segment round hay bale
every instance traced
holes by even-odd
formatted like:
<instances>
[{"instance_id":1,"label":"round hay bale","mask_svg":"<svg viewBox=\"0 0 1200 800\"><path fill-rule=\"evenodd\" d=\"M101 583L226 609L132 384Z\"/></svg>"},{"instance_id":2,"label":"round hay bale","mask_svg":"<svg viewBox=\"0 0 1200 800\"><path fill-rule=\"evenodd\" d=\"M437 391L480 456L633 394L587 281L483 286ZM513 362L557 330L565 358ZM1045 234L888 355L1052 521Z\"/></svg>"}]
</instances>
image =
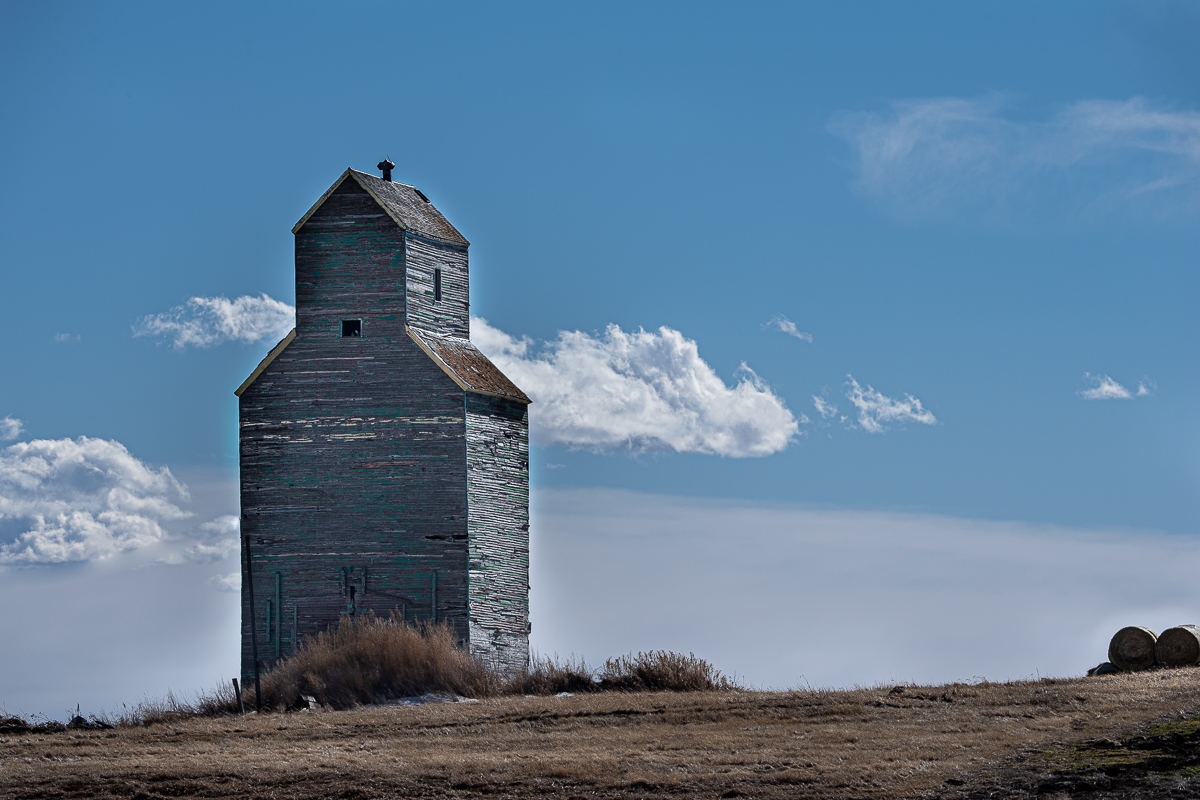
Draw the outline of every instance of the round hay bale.
<instances>
[{"instance_id":1,"label":"round hay bale","mask_svg":"<svg viewBox=\"0 0 1200 800\"><path fill-rule=\"evenodd\" d=\"M1181 625L1166 630L1159 636L1155 645L1155 657L1157 662L1163 666L1174 667L1193 665L1200 662L1200 627L1193 625Z\"/></svg>"},{"instance_id":2,"label":"round hay bale","mask_svg":"<svg viewBox=\"0 0 1200 800\"><path fill-rule=\"evenodd\" d=\"M1130 671L1147 669L1155 664L1155 646L1157 638L1153 631L1145 627L1131 626L1120 630L1111 638L1108 654L1109 661L1122 670Z\"/></svg>"}]
</instances>

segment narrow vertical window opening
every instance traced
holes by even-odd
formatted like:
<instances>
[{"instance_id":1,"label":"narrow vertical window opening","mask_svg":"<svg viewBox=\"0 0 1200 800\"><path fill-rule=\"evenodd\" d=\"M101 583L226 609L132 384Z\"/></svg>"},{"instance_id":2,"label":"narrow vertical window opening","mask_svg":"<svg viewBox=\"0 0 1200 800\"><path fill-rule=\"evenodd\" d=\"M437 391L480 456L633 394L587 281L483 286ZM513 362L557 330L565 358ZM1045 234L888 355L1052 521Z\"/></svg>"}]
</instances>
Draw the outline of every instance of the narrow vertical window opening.
<instances>
[{"instance_id":1,"label":"narrow vertical window opening","mask_svg":"<svg viewBox=\"0 0 1200 800\"><path fill-rule=\"evenodd\" d=\"M440 302L442 299L442 270L439 268L435 268L434 275L434 298L436 302Z\"/></svg>"}]
</instances>

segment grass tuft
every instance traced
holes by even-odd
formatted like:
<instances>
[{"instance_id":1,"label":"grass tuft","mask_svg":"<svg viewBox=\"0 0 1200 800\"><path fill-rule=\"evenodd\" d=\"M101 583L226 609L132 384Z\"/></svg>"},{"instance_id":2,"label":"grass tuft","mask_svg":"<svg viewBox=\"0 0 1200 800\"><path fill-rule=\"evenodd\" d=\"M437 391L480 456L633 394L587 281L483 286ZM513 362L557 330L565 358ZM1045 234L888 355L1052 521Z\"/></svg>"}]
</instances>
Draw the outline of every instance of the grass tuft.
<instances>
[{"instance_id":1,"label":"grass tuft","mask_svg":"<svg viewBox=\"0 0 1200 800\"><path fill-rule=\"evenodd\" d=\"M299 697L306 695L336 709L349 709L359 705L432 693L448 693L477 699L501 693L504 684L497 672L459 646L449 624L413 626L391 618L384 619L370 615L340 625L303 641L294 655L285 658L261 678L264 706L282 710L295 705ZM243 696L253 703L253 689Z\"/></svg>"},{"instance_id":2,"label":"grass tuft","mask_svg":"<svg viewBox=\"0 0 1200 800\"><path fill-rule=\"evenodd\" d=\"M738 688L734 683L708 662L690 653L686 656L669 651L653 651L624 656L607 660L599 672L599 687L604 690L629 691L729 691Z\"/></svg>"}]
</instances>

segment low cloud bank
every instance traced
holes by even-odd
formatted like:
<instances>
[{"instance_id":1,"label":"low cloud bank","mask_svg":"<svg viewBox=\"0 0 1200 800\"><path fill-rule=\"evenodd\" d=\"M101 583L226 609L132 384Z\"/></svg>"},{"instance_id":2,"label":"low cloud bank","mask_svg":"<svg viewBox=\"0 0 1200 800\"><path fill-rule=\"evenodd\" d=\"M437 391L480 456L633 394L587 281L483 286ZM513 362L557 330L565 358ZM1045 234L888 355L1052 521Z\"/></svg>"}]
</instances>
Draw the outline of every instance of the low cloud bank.
<instances>
[{"instance_id":1,"label":"low cloud bank","mask_svg":"<svg viewBox=\"0 0 1200 800\"><path fill-rule=\"evenodd\" d=\"M161 563L180 564L187 562L206 564L225 559L237 553L240 546L240 518L235 515L223 515L190 531L188 536L176 538L177 548L161 560Z\"/></svg>"},{"instance_id":2,"label":"low cloud bank","mask_svg":"<svg viewBox=\"0 0 1200 800\"><path fill-rule=\"evenodd\" d=\"M699 355L696 342L667 327L627 332L612 324L601 335L564 331L538 349L529 338L514 338L479 318L472 318L472 338L482 351L536 402L531 412L531 437L539 446L557 445L601 451L636 452L666 450L736 457L766 456L784 449L800 430L797 421L782 399L744 363L735 384L729 387Z\"/></svg>"},{"instance_id":3,"label":"low cloud bank","mask_svg":"<svg viewBox=\"0 0 1200 800\"><path fill-rule=\"evenodd\" d=\"M175 349L184 349L190 346L205 348L229 342L251 344L261 341L275 342L287 334L295 325L295 307L272 298L264 294L257 296L242 296L231 300L224 297L192 297L183 305L166 312L143 317L133 327L133 336L157 338L162 341L170 341Z\"/></svg>"},{"instance_id":4,"label":"low cloud bank","mask_svg":"<svg viewBox=\"0 0 1200 800\"><path fill-rule=\"evenodd\" d=\"M596 490L535 492L531 530L533 643L538 652L583 655L591 662L625 652L663 648L696 653L757 686L780 688L810 685L840 687L904 681L935 682L1079 675L1105 658L1109 637L1126 624L1146 625L1157 630L1183 623L1199 623L1200 593L1192 566L1200 555L1200 540L1145 531L1089 529L913 514L853 511Z\"/></svg>"}]
</instances>

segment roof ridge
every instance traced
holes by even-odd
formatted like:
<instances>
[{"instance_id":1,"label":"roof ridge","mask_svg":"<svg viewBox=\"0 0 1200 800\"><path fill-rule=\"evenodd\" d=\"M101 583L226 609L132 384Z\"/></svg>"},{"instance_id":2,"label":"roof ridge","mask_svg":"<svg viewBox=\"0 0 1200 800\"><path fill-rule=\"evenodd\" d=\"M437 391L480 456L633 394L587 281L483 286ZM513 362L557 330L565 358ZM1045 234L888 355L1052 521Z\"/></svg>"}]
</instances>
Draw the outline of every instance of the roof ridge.
<instances>
[{"instance_id":1,"label":"roof ridge","mask_svg":"<svg viewBox=\"0 0 1200 800\"><path fill-rule=\"evenodd\" d=\"M382 178L349 166L335 182L293 227L293 233L297 233L347 179L352 178L360 189L366 192L400 228L408 233L455 247L469 247L469 242L421 191L414 186L397 181L386 181Z\"/></svg>"}]
</instances>

